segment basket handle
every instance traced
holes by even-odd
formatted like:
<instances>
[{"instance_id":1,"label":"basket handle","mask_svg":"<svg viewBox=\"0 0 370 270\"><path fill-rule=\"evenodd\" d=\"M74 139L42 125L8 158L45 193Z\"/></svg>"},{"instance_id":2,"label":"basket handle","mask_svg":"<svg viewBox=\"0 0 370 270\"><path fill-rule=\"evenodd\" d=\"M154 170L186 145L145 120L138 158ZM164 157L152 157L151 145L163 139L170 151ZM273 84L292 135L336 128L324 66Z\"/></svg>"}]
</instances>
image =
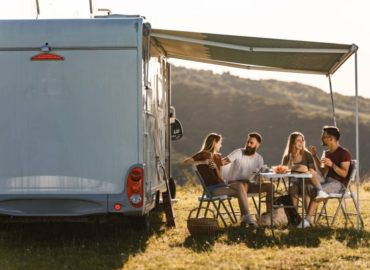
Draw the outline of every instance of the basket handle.
<instances>
[{"instance_id":1,"label":"basket handle","mask_svg":"<svg viewBox=\"0 0 370 270\"><path fill-rule=\"evenodd\" d=\"M194 209L190 211L188 218L189 220L190 218L190 217L193 211L200 209L204 209L207 210L207 208L205 207L201 207L197 208L194 208ZM216 216L213 210L208 208L209 212L210 210L213 215L213 218L216 218Z\"/></svg>"}]
</instances>

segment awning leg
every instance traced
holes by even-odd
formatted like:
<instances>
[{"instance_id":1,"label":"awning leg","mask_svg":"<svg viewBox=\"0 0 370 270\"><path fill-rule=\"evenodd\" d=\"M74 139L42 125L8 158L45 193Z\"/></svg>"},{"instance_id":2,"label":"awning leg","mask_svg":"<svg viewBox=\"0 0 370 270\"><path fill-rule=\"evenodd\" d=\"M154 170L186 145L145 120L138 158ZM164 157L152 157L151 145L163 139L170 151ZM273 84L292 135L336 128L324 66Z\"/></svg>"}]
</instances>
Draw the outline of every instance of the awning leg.
<instances>
[{"instance_id":1,"label":"awning leg","mask_svg":"<svg viewBox=\"0 0 370 270\"><path fill-rule=\"evenodd\" d=\"M359 155L359 126L358 107L358 74L357 55L357 49L356 47L355 54L355 91L356 97L355 95L356 113L356 157L358 164L360 164ZM359 174L360 170L358 169L356 173L356 177L357 197L357 201L358 209L360 209L359 198L360 193L359 192ZM359 210L357 213L357 231L359 234Z\"/></svg>"},{"instance_id":2,"label":"awning leg","mask_svg":"<svg viewBox=\"0 0 370 270\"><path fill-rule=\"evenodd\" d=\"M328 76L329 80L330 91L332 104L333 116L334 122L334 126L337 127L336 120L335 108L334 103L333 95L332 86L331 79L331 75Z\"/></svg>"}]
</instances>

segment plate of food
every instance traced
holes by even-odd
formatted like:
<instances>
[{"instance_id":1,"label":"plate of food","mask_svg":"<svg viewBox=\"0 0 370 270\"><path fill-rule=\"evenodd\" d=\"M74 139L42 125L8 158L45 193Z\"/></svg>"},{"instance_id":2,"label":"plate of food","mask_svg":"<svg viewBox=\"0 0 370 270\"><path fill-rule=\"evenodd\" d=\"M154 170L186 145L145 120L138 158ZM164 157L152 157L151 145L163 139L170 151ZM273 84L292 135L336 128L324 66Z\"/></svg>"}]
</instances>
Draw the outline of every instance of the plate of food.
<instances>
[{"instance_id":1,"label":"plate of food","mask_svg":"<svg viewBox=\"0 0 370 270\"><path fill-rule=\"evenodd\" d=\"M281 174L288 173L288 171L289 171L287 166L279 165L278 166L274 166L272 167L273 171L274 172L278 174Z\"/></svg>"}]
</instances>

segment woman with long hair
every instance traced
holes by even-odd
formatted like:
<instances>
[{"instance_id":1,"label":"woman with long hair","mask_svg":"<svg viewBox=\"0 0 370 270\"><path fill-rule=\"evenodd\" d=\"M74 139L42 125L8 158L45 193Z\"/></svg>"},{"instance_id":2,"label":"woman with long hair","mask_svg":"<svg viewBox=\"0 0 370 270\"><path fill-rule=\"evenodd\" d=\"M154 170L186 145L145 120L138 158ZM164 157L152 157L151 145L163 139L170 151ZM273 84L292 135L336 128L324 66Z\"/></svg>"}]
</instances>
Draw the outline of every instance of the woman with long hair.
<instances>
[{"instance_id":1,"label":"woman with long hair","mask_svg":"<svg viewBox=\"0 0 370 270\"><path fill-rule=\"evenodd\" d=\"M315 198L315 201L321 200L327 198L328 194L324 192L317 176L315 164L314 160L310 152L306 148L304 135L299 132L293 132L289 137L283 156L282 161L282 165L288 165L291 155L294 165L303 165L307 166L308 170L306 173L312 174L312 178L307 178L308 182L305 186L305 211L308 212L308 207L310 203L310 196L308 188L308 184L310 184L317 190L318 194ZM289 189L289 194L290 192L292 202L294 206L298 205L298 196L302 194L303 185L302 184L302 178L297 178L292 184ZM300 223L296 228L301 228L302 226ZM305 219L302 221L312 223ZM309 224L305 224L305 227L311 225Z\"/></svg>"},{"instance_id":2,"label":"woman with long hair","mask_svg":"<svg viewBox=\"0 0 370 270\"><path fill-rule=\"evenodd\" d=\"M222 145L222 137L220 134L212 133L205 138L200 151L193 156L185 160L182 165L185 166L190 166L194 165L197 166L198 170L201 175L208 190L212 196L229 195L227 196L237 197L241 213L241 221L246 223L253 227L257 226L255 220L253 220L250 214L249 209L247 194L243 183L239 182L230 184L226 184L222 178L222 158L219 152Z\"/></svg>"}]
</instances>

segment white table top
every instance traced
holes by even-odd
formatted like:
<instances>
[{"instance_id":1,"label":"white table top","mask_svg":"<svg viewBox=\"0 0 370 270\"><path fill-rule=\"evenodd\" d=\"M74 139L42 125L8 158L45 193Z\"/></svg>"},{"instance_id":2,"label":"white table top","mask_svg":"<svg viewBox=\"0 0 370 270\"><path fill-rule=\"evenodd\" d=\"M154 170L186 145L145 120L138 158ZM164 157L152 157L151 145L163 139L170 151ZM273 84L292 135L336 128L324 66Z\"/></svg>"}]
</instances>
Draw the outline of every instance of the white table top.
<instances>
[{"instance_id":1,"label":"white table top","mask_svg":"<svg viewBox=\"0 0 370 270\"><path fill-rule=\"evenodd\" d=\"M279 178L286 177L303 178L312 178L312 174L293 174L289 173L279 174L271 172L267 173L260 173L260 176L268 178Z\"/></svg>"}]
</instances>

